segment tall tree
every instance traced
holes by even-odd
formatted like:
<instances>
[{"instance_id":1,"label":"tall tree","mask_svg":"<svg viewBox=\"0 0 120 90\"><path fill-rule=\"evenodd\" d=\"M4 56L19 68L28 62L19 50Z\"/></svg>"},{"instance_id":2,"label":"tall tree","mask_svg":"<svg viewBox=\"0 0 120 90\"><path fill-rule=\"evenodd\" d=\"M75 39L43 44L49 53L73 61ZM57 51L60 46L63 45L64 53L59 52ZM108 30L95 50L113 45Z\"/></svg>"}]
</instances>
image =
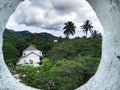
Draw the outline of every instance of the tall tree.
<instances>
[{"instance_id":1,"label":"tall tree","mask_svg":"<svg viewBox=\"0 0 120 90\"><path fill-rule=\"evenodd\" d=\"M91 20L86 20L82 26L81 27L81 28L86 35L87 36L88 31L91 33L93 33L93 27L91 22L89 21Z\"/></svg>"},{"instance_id":2,"label":"tall tree","mask_svg":"<svg viewBox=\"0 0 120 90\"><path fill-rule=\"evenodd\" d=\"M94 30L92 34L91 32L91 37L94 38L98 37L99 35L98 31Z\"/></svg>"},{"instance_id":3,"label":"tall tree","mask_svg":"<svg viewBox=\"0 0 120 90\"><path fill-rule=\"evenodd\" d=\"M11 44L7 42L4 42L3 47L4 58L7 65L10 66L11 66L15 68L16 64L18 61L19 53L17 49Z\"/></svg>"},{"instance_id":4,"label":"tall tree","mask_svg":"<svg viewBox=\"0 0 120 90\"><path fill-rule=\"evenodd\" d=\"M75 33L75 31L76 27L72 21L69 21L63 25L65 25L63 28L64 32L63 32L66 36L67 40L68 39L70 35L74 35Z\"/></svg>"},{"instance_id":5,"label":"tall tree","mask_svg":"<svg viewBox=\"0 0 120 90\"><path fill-rule=\"evenodd\" d=\"M91 37L94 38L101 37L101 33L97 32L99 31L94 30L92 34L91 32Z\"/></svg>"}]
</instances>

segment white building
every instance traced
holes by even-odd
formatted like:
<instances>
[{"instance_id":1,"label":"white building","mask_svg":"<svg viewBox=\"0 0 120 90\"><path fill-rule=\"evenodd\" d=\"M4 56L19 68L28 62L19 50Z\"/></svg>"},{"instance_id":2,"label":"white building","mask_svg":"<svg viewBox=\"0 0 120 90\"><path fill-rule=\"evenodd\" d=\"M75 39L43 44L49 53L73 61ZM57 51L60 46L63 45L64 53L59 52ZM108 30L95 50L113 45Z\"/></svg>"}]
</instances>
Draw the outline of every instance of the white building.
<instances>
[{"instance_id":1,"label":"white building","mask_svg":"<svg viewBox=\"0 0 120 90\"><path fill-rule=\"evenodd\" d=\"M38 64L42 62L42 52L34 47L32 46L30 46L24 50L22 54L22 58L21 56L18 63L17 64L17 65L21 65L24 64L25 65L26 64L36 66L40 65Z\"/></svg>"}]
</instances>

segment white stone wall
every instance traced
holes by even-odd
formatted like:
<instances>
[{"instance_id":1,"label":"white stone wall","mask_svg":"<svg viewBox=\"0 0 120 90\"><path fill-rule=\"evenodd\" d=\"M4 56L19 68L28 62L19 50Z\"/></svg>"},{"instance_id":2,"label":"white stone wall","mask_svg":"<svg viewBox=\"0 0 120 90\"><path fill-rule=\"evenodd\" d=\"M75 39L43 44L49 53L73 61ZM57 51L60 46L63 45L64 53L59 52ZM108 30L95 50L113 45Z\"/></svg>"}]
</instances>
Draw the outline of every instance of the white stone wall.
<instances>
[{"instance_id":1,"label":"white stone wall","mask_svg":"<svg viewBox=\"0 0 120 90\"><path fill-rule=\"evenodd\" d=\"M40 59L40 55L42 58L42 52L39 50L27 50L29 51L24 51L22 55L22 56L17 64L30 64L31 59L33 62L33 64L39 63L41 60ZM25 55L26 57L24 57ZM36 54L37 54L37 55L36 56ZM26 56L26 55L27 55L28 56ZM38 55L39 55L39 56L38 57ZM22 59L22 57L23 57L23 58Z\"/></svg>"},{"instance_id":2,"label":"white stone wall","mask_svg":"<svg viewBox=\"0 0 120 90\"><path fill-rule=\"evenodd\" d=\"M120 90L120 57L119 59L120 53L120 0L87 0L91 5L95 11L104 29L104 32L102 44L102 55L100 64L98 69L95 75L85 84L76 90Z\"/></svg>"},{"instance_id":3,"label":"white stone wall","mask_svg":"<svg viewBox=\"0 0 120 90\"><path fill-rule=\"evenodd\" d=\"M18 82L12 75L9 71L4 61L3 56L2 50L3 38L3 32L5 28L7 22L10 16L15 10L18 4L22 1L24 0L0 0L0 90L39 90L37 89L26 86L23 84Z\"/></svg>"},{"instance_id":4,"label":"white stone wall","mask_svg":"<svg viewBox=\"0 0 120 90\"><path fill-rule=\"evenodd\" d=\"M33 53L31 53L31 54L27 56L24 58L20 59L18 63L16 64L30 64L30 60L34 61L33 62L33 64L39 63L41 61L39 56Z\"/></svg>"},{"instance_id":5,"label":"white stone wall","mask_svg":"<svg viewBox=\"0 0 120 90\"><path fill-rule=\"evenodd\" d=\"M103 27L105 32L103 37L102 52L102 57L100 65L96 73L86 84L76 90L120 90L120 60L118 57L120 54L120 0L87 0L91 5L95 11ZM14 11L17 6L22 0L0 0L0 90L36 90L33 88L31 88L24 85L16 81L11 74L8 69L4 62L2 50L2 43L3 39L2 38L4 29L7 22L10 16Z\"/></svg>"}]
</instances>

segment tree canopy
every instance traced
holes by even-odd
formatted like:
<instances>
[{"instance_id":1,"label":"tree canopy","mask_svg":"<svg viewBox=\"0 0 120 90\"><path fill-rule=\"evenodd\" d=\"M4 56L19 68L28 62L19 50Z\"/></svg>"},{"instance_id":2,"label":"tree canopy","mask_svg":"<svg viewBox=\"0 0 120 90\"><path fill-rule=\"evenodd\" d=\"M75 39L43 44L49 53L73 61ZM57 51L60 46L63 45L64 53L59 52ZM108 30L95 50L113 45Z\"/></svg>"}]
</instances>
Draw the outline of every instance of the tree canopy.
<instances>
[{"instance_id":1,"label":"tree canopy","mask_svg":"<svg viewBox=\"0 0 120 90\"><path fill-rule=\"evenodd\" d=\"M74 35L75 33L75 31L76 27L72 21L69 21L63 25L66 25L63 27L64 33L66 36L66 38L69 38L70 35Z\"/></svg>"},{"instance_id":2,"label":"tree canopy","mask_svg":"<svg viewBox=\"0 0 120 90\"><path fill-rule=\"evenodd\" d=\"M92 24L90 20L86 20L83 24L82 26L81 24L81 28L86 35L87 36L88 31L91 33L93 33L93 28Z\"/></svg>"}]
</instances>

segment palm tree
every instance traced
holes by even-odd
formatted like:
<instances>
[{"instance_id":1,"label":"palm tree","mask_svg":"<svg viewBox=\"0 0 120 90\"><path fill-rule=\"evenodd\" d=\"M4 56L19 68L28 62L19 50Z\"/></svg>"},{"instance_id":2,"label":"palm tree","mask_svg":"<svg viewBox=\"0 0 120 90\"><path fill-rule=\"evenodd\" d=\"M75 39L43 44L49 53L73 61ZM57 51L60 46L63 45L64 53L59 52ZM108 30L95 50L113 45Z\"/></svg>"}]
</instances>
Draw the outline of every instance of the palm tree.
<instances>
[{"instance_id":1,"label":"palm tree","mask_svg":"<svg viewBox=\"0 0 120 90\"><path fill-rule=\"evenodd\" d=\"M75 33L75 31L76 27L72 21L69 21L63 25L65 25L63 28L64 32L63 32L66 36L67 40L68 39L70 35L74 35Z\"/></svg>"},{"instance_id":2,"label":"palm tree","mask_svg":"<svg viewBox=\"0 0 120 90\"><path fill-rule=\"evenodd\" d=\"M98 31L94 30L92 34L91 32L91 37L94 38L98 37L99 34Z\"/></svg>"},{"instance_id":3,"label":"palm tree","mask_svg":"<svg viewBox=\"0 0 120 90\"><path fill-rule=\"evenodd\" d=\"M100 33L97 31L95 29L91 35L92 39L93 38L101 37L101 33Z\"/></svg>"},{"instance_id":4,"label":"palm tree","mask_svg":"<svg viewBox=\"0 0 120 90\"><path fill-rule=\"evenodd\" d=\"M81 25L81 29L82 29L85 34L86 32L86 37L89 30L90 33L93 33L93 27L91 22L89 21L91 20L86 20L82 26Z\"/></svg>"}]
</instances>

